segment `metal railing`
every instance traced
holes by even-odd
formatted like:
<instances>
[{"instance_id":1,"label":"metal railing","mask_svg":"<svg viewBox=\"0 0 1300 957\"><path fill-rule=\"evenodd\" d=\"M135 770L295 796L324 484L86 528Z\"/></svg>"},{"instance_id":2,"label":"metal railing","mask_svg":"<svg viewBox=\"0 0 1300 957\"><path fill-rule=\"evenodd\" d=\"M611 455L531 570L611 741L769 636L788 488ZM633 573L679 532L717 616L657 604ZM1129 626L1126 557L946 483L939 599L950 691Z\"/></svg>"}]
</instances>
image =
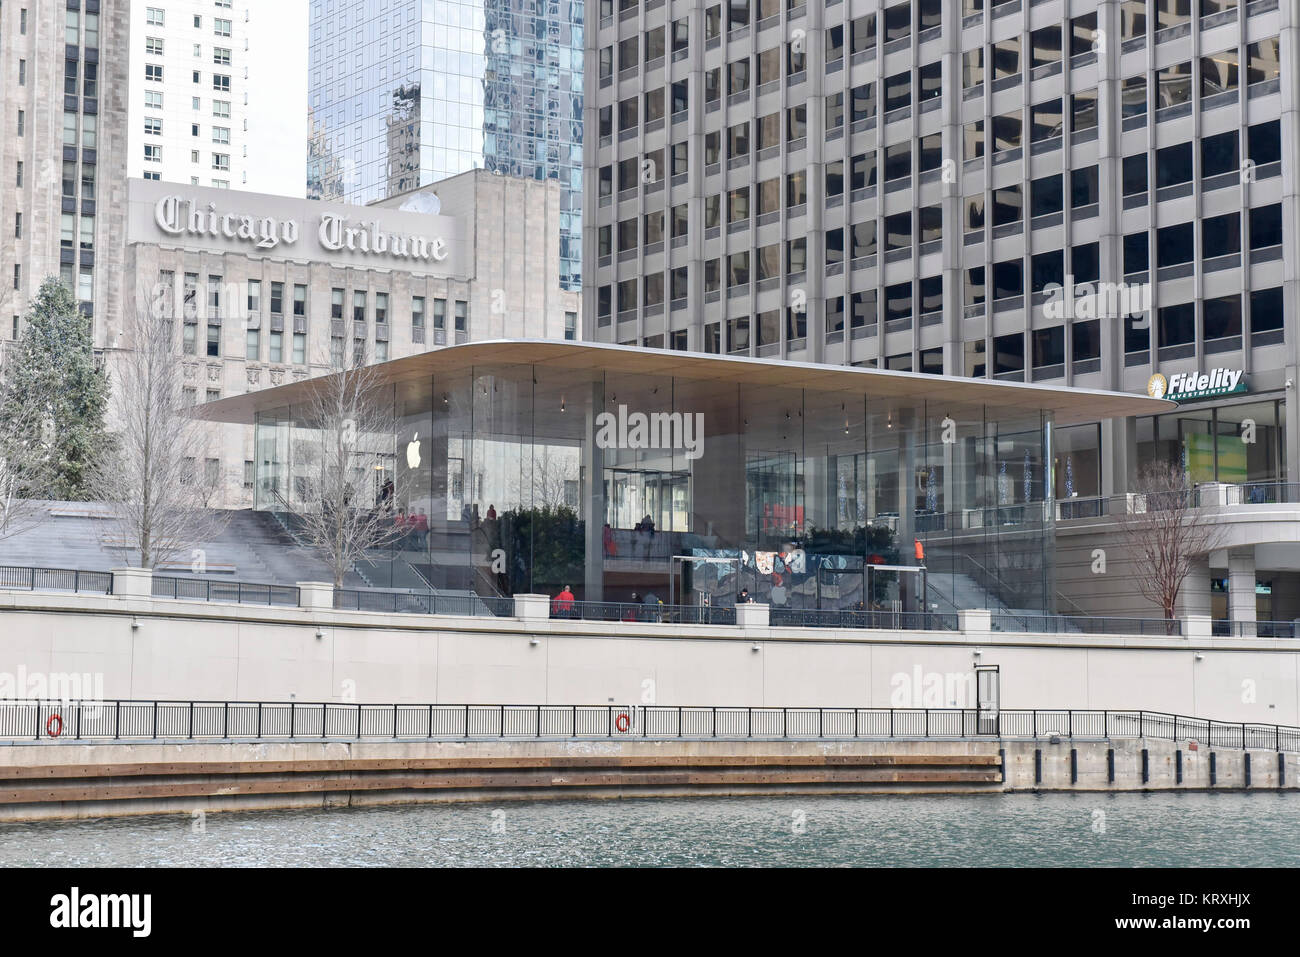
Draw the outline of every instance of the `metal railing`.
<instances>
[{"instance_id":1,"label":"metal railing","mask_svg":"<svg viewBox=\"0 0 1300 957\"><path fill-rule=\"evenodd\" d=\"M112 594L112 574L107 572L85 571L70 569L45 568L18 566L0 566L0 589L16 589L52 591L68 591L76 593Z\"/></svg>"},{"instance_id":2,"label":"metal railing","mask_svg":"<svg viewBox=\"0 0 1300 957\"><path fill-rule=\"evenodd\" d=\"M1223 620L1215 620L1212 625L1212 632L1214 636L1228 637L1297 638L1297 621L1266 621L1246 622Z\"/></svg>"},{"instance_id":3,"label":"metal railing","mask_svg":"<svg viewBox=\"0 0 1300 957\"><path fill-rule=\"evenodd\" d=\"M1140 513L1178 507L1203 508L1243 505L1270 504L1300 504L1300 483L1272 482L1254 482L1240 484L1212 483L1181 490L1171 490L1147 493L1123 493L1115 495L1057 499L1056 506L1058 520L1069 520Z\"/></svg>"},{"instance_id":4,"label":"metal railing","mask_svg":"<svg viewBox=\"0 0 1300 957\"><path fill-rule=\"evenodd\" d=\"M691 624L736 625L735 608L719 605L701 606L587 601L574 601L563 604L551 601L550 618L592 621Z\"/></svg>"},{"instance_id":5,"label":"metal railing","mask_svg":"<svg viewBox=\"0 0 1300 957\"><path fill-rule=\"evenodd\" d=\"M1230 492L1229 504L1289 504L1300 503L1300 484L1280 482L1255 482L1233 486L1235 493Z\"/></svg>"},{"instance_id":6,"label":"metal railing","mask_svg":"<svg viewBox=\"0 0 1300 957\"><path fill-rule=\"evenodd\" d=\"M515 616L514 599L509 597L466 595L445 595L432 592L392 591L373 589L335 589L335 609L395 613L509 617Z\"/></svg>"},{"instance_id":7,"label":"metal railing","mask_svg":"<svg viewBox=\"0 0 1300 957\"><path fill-rule=\"evenodd\" d=\"M229 581L205 578L172 577L154 576L152 580L152 597L159 598L231 603L291 606L298 606L300 602L299 588L295 586Z\"/></svg>"},{"instance_id":8,"label":"metal railing","mask_svg":"<svg viewBox=\"0 0 1300 957\"><path fill-rule=\"evenodd\" d=\"M337 589L334 607L341 610L474 617L516 617L514 597L370 589ZM959 615L953 613L802 609L769 608L769 624L774 627L959 631ZM1022 633L1184 636L1183 620L1077 615L1035 615L998 612L990 616L993 631ZM550 618L595 621L707 625L736 625L735 607L575 601L565 609L552 602ZM153 576L153 598L294 607L302 602L297 585L225 581L215 578ZM61 591L105 595L112 595L112 574L107 572L0 565L0 589ZM1300 638L1300 629L1295 621L1215 622L1212 627L1214 636L1274 638Z\"/></svg>"},{"instance_id":9,"label":"metal railing","mask_svg":"<svg viewBox=\"0 0 1300 957\"><path fill-rule=\"evenodd\" d=\"M397 739L484 740L629 738L719 740L971 739L1002 740L1143 738L1193 741L1213 747L1300 752L1300 728L1248 722L1228 722L1161 712L1057 709L1008 710L946 709L593 705L377 704L282 702L140 701L66 702L0 699L0 740L153 741L274 739L321 740Z\"/></svg>"},{"instance_id":10,"label":"metal railing","mask_svg":"<svg viewBox=\"0 0 1300 957\"><path fill-rule=\"evenodd\" d=\"M1152 619L1144 618L1062 615L1027 615L1011 613L996 613L991 616L991 626L994 631L1054 634L1073 633L1127 635L1148 635L1181 636L1183 632L1183 622L1177 619Z\"/></svg>"},{"instance_id":11,"label":"metal railing","mask_svg":"<svg viewBox=\"0 0 1300 957\"><path fill-rule=\"evenodd\" d=\"M772 608L769 613L769 621L772 626L862 629L928 630L954 631L958 629L959 616L953 613L889 611L885 610L855 610L847 609L831 610Z\"/></svg>"}]
</instances>

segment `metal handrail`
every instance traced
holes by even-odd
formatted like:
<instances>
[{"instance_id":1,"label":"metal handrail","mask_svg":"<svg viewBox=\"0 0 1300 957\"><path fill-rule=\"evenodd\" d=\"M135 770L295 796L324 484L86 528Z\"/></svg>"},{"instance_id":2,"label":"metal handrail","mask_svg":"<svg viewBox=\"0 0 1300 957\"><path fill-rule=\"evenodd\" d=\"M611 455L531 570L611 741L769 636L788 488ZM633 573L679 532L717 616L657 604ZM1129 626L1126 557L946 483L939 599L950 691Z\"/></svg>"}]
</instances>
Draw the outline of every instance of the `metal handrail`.
<instances>
[{"instance_id":1,"label":"metal handrail","mask_svg":"<svg viewBox=\"0 0 1300 957\"><path fill-rule=\"evenodd\" d=\"M551 619L649 623L736 625L735 607L724 605L647 604L640 602L607 602L578 600L562 602L551 600L550 615Z\"/></svg>"},{"instance_id":2,"label":"metal handrail","mask_svg":"<svg viewBox=\"0 0 1300 957\"><path fill-rule=\"evenodd\" d=\"M508 617L516 617L514 596L466 595L366 588L337 590L336 609L378 612ZM954 613L874 611L847 609L806 609L775 607L769 609L769 624L775 627L811 627L959 631L960 617ZM994 612L990 617L993 630L1053 634L1072 632L1091 634L1185 636L1184 620L1080 615L1042 615ZM639 603L573 601L565 610L552 602L550 618L557 619L651 623L736 625L735 607L724 605L646 605ZM204 577L153 576L153 598L286 606L301 605L298 585L230 581ZM0 589L66 591L103 595L112 595L112 572L0 565ZM1293 621L1213 622L1214 635L1282 639L1300 638L1300 627Z\"/></svg>"},{"instance_id":3,"label":"metal handrail","mask_svg":"<svg viewBox=\"0 0 1300 957\"><path fill-rule=\"evenodd\" d=\"M1055 634L1073 632L1092 634L1117 634L1179 636L1184 633L1181 619L1159 619L1127 617L1011 614L994 613L991 617L991 626L995 631Z\"/></svg>"},{"instance_id":4,"label":"metal handrail","mask_svg":"<svg viewBox=\"0 0 1300 957\"><path fill-rule=\"evenodd\" d=\"M190 600L293 606L300 605L300 591L297 586L220 580L207 578L152 576L152 597L180 600Z\"/></svg>"},{"instance_id":5,"label":"metal handrail","mask_svg":"<svg viewBox=\"0 0 1300 957\"><path fill-rule=\"evenodd\" d=\"M512 617L515 613L513 597L473 595L449 595L430 591L368 589L335 589L335 609L395 613L465 615L474 616L486 614L495 617Z\"/></svg>"},{"instance_id":6,"label":"metal handrail","mask_svg":"<svg viewBox=\"0 0 1300 957\"><path fill-rule=\"evenodd\" d=\"M1250 722L1232 722L1142 710L837 708L736 706L493 704L373 704L306 702L181 701L61 701L0 698L0 741L127 740L131 741L397 739L482 740L523 739L696 739L839 740L874 739L1077 740L1144 739L1196 741L1212 747L1300 752L1300 727Z\"/></svg>"},{"instance_id":7,"label":"metal handrail","mask_svg":"<svg viewBox=\"0 0 1300 957\"><path fill-rule=\"evenodd\" d=\"M866 610L843 609L831 610L772 608L768 614L771 626L945 631L957 631L959 626L959 614L921 611Z\"/></svg>"},{"instance_id":8,"label":"metal handrail","mask_svg":"<svg viewBox=\"0 0 1300 957\"><path fill-rule=\"evenodd\" d=\"M12 589L66 591L77 593L112 594L112 576L110 572L88 571L70 569L23 566L0 566L0 589Z\"/></svg>"}]
</instances>

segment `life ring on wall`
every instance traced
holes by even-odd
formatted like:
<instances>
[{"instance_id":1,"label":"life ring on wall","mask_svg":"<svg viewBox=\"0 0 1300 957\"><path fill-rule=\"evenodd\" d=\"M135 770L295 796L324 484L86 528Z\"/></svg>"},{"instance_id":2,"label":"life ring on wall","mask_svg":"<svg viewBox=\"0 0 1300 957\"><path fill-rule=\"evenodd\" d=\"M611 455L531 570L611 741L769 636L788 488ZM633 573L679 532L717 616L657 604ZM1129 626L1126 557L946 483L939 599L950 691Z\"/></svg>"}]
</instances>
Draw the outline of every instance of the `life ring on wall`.
<instances>
[{"instance_id":1,"label":"life ring on wall","mask_svg":"<svg viewBox=\"0 0 1300 957\"><path fill-rule=\"evenodd\" d=\"M53 738L57 738L61 735L64 725L63 720L59 714L55 713L50 715L46 722L45 727L48 735ZM57 721L57 730L54 726Z\"/></svg>"},{"instance_id":2,"label":"life ring on wall","mask_svg":"<svg viewBox=\"0 0 1300 957\"><path fill-rule=\"evenodd\" d=\"M619 732L624 733L629 732L631 723L629 714L625 712L619 714L615 720L616 727Z\"/></svg>"}]
</instances>

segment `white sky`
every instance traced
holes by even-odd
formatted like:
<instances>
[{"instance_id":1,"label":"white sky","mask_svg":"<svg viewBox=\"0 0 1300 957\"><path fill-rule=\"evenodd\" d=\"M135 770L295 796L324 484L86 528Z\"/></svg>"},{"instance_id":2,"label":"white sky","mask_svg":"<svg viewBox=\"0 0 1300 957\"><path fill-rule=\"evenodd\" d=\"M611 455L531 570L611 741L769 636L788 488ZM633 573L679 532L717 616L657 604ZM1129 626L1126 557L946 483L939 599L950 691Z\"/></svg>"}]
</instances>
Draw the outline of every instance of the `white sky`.
<instances>
[{"instance_id":1,"label":"white sky","mask_svg":"<svg viewBox=\"0 0 1300 957\"><path fill-rule=\"evenodd\" d=\"M295 197L305 197L306 176L308 87L308 0L263 0L251 5L249 76L249 130L250 158L255 149L260 161L250 166L246 190Z\"/></svg>"}]
</instances>

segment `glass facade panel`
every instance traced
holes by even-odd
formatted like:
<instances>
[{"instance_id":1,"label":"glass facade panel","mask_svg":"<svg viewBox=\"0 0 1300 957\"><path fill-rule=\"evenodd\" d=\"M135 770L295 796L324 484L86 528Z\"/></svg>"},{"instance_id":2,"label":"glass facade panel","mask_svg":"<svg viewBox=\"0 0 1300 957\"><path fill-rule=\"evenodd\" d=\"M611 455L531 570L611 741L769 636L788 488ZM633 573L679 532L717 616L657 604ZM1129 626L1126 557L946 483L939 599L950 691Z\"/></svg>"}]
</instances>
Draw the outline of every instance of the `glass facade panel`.
<instances>
[{"instance_id":1,"label":"glass facade panel","mask_svg":"<svg viewBox=\"0 0 1300 957\"><path fill-rule=\"evenodd\" d=\"M309 109L312 128L307 170L309 197L363 203L404 192L477 167L539 180L556 179L561 187L561 281L565 288L580 289L584 43L584 5L576 0L534 4L500 0L394 5L382 0L337 0L312 4L309 61Z\"/></svg>"},{"instance_id":2,"label":"glass facade panel","mask_svg":"<svg viewBox=\"0 0 1300 957\"><path fill-rule=\"evenodd\" d=\"M359 477L353 507L390 509L405 531L373 564L379 587L432 587L481 595L556 594L566 585L585 600L732 604L740 588L778 608L954 611L972 579L1009 607L1048 610L1053 603L1053 488L1086 494L1097 485L1096 425L1069 432L1054 454L1050 415L1035 411L900 398L890 394L888 378L866 384L874 394L755 384L746 381L532 365L478 365L388 385L397 411L398 434L369 436L390 463L378 477ZM311 509L307 482L294 479L311 439L292 408L259 413L256 424L256 507L278 511Z\"/></svg>"}]
</instances>

